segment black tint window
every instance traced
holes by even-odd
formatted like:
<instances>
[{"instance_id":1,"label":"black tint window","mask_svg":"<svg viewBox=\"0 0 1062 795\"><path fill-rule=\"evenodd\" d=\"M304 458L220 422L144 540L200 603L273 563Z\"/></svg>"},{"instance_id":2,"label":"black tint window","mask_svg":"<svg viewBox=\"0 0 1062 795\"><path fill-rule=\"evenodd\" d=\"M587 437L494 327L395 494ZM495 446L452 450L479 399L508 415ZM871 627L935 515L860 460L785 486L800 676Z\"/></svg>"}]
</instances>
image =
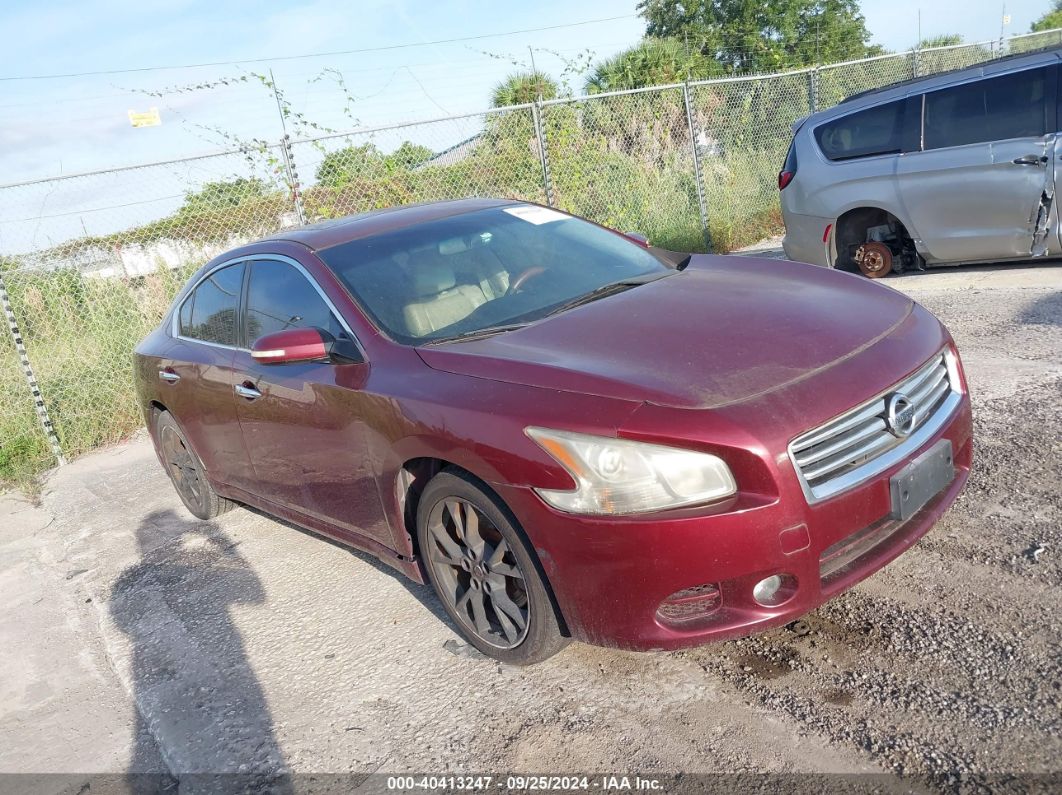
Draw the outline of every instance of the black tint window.
<instances>
[{"instance_id":1,"label":"black tint window","mask_svg":"<svg viewBox=\"0 0 1062 795\"><path fill-rule=\"evenodd\" d=\"M902 151L902 141L905 101L901 100L850 114L819 126L814 132L823 154L830 160L840 160Z\"/></svg>"},{"instance_id":2,"label":"black tint window","mask_svg":"<svg viewBox=\"0 0 1062 795\"><path fill-rule=\"evenodd\" d=\"M237 310L242 284L244 267L242 263L218 270L202 281L182 306L180 316L181 335L212 343L228 345L236 345L236 324Z\"/></svg>"},{"instance_id":3,"label":"black tint window","mask_svg":"<svg viewBox=\"0 0 1062 795\"><path fill-rule=\"evenodd\" d=\"M1023 137L1039 137L1045 134L1046 69L1040 68L958 86L926 94L924 118L924 147L931 149Z\"/></svg>"},{"instance_id":4,"label":"black tint window","mask_svg":"<svg viewBox=\"0 0 1062 795\"><path fill-rule=\"evenodd\" d=\"M338 337L343 333L342 328L318 292L300 272L288 264L277 261L257 261L252 266L249 284L246 315L247 331L247 341L252 343L261 336L292 328L319 327Z\"/></svg>"}]
</instances>

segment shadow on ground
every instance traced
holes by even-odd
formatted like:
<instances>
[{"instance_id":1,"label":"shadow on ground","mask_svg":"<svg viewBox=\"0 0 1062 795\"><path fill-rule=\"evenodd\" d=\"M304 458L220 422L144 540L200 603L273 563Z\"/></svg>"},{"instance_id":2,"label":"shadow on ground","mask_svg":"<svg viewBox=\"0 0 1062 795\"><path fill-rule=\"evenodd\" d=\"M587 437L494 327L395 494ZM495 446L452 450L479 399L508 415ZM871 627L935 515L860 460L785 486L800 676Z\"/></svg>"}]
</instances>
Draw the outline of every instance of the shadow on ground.
<instances>
[{"instance_id":1,"label":"shadow on ground","mask_svg":"<svg viewBox=\"0 0 1062 795\"><path fill-rule=\"evenodd\" d=\"M1026 306L1019 316L1019 322L1025 325L1035 325L1062 326L1062 292L1053 292L1040 297Z\"/></svg>"},{"instance_id":2,"label":"shadow on ground","mask_svg":"<svg viewBox=\"0 0 1062 795\"><path fill-rule=\"evenodd\" d=\"M132 642L131 674L138 719L137 734L146 729L154 736L172 775L145 780L151 762L136 752L129 764L130 783L135 791L166 790L179 784L181 791L230 787L282 793L291 791L284 760L273 731L273 720L262 688L246 655L243 640L231 616L232 606L262 604L266 598L263 585L227 535L213 522L188 521L167 510L147 515L136 529L141 560L123 572L112 588L110 608L113 619Z\"/></svg>"}]
</instances>

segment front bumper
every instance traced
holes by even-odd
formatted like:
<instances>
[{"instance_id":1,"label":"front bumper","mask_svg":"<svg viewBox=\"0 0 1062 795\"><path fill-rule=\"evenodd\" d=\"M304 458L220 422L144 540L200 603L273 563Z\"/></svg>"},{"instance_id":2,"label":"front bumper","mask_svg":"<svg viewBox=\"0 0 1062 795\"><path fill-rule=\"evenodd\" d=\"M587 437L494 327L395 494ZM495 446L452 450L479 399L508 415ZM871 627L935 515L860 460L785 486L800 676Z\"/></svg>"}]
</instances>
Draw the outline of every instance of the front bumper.
<instances>
[{"instance_id":1,"label":"front bumper","mask_svg":"<svg viewBox=\"0 0 1062 795\"><path fill-rule=\"evenodd\" d=\"M904 523L888 520L891 509L889 480L909 458L866 483L815 505L808 505L795 483L774 500L738 500L713 514L659 514L653 517L601 518L571 516L551 509L531 489L498 485L499 494L516 514L536 549L572 637L589 643L638 650L672 649L746 635L791 622L886 565L922 537L959 495L968 477L972 459L972 428L969 398L966 393L951 417L911 458L946 438L952 442L956 472L953 482ZM675 592L709 583L720 583L721 606L708 616L679 625L658 618L658 606ZM779 607L763 607L751 597L755 582L781 572L794 576L798 586L794 595ZM846 556L838 567L838 554Z\"/></svg>"}]
</instances>

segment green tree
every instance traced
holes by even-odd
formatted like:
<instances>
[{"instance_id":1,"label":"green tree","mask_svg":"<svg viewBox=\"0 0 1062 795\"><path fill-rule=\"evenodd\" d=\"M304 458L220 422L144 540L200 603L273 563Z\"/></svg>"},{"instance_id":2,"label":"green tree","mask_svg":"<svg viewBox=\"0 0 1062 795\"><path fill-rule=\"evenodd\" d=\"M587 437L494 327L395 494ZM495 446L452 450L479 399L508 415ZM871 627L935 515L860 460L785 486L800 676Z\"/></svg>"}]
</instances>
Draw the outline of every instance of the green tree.
<instances>
[{"instance_id":1,"label":"green tree","mask_svg":"<svg viewBox=\"0 0 1062 795\"><path fill-rule=\"evenodd\" d=\"M510 75L494 87L491 94L492 107L503 107L529 103L541 99L546 100L556 98L559 94L559 86L552 78L541 73L525 72L517 72Z\"/></svg>"},{"instance_id":2,"label":"green tree","mask_svg":"<svg viewBox=\"0 0 1062 795\"><path fill-rule=\"evenodd\" d=\"M330 187L341 187L357 179L381 177L386 171L383 157L374 144L367 143L360 145L351 145L329 153L325 156L315 172L315 178L318 184Z\"/></svg>"},{"instance_id":3,"label":"green tree","mask_svg":"<svg viewBox=\"0 0 1062 795\"><path fill-rule=\"evenodd\" d=\"M698 49L690 50L682 40L674 38L656 38L650 37L643 40L637 45L599 63L595 66L586 80L585 89L588 93L597 93L681 82L687 79L703 79L723 71L715 61L706 57Z\"/></svg>"},{"instance_id":4,"label":"green tree","mask_svg":"<svg viewBox=\"0 0 1062 795\"><path fill-rule=\"evenodd\" d=\"M1037 20L1032 25L1030 31L1037 32L1058 28L1062 28L1062 0L1055 0L1052 4L1051 10L1045 13Z\"/></svg>"},{"instance_id":5,"label":"green tree","mask_svg":"<svg viewBox=\"0 0 1062 795\"><path fill-rule=\"evenodd\" d=\"M381 178L396 172L407 171L429 160L434 153L430 148L406 140L393 152L384 156L372 142L359 145L351 145L326 154L315 173L316 182L320 185L328 187L342 187L357 181Z\"/></svg>"},{"instance_id":6,"label":"green tree","mask_svg":"<svg viewBox=\"0 0 1062 795\"><path fill-rule=\"evenodd\" d=\"M186 194L185 202L178 211L178 216L189 216L204 212L216 212L237 206L248 200L263 197L268 194L268 188L261 179L240 177L229 181L218 181L206 183L200 190Z\"/></svg>"},{"instance_id":7,"label":"green tree","mask_svg":"<svg viewBox=\"0 0 1062 795\"><path fill-rule=\"evenodd\" d=\"M882 47L869 44L870 36L856 0L728 0L640 0L637 7L647 23L646 35L675 39L713 60L729 72L770 72L792 67L860 58L883 53Z\"/></svg>"},{"instance_id":8,"label":"green tree","mask_svg":"<svg viewBox=\"0 0 1062 795\"><path fill-rule=\"evenodd\" d=\"M411 169L427 161L433 156L434 152L428 147L408 141L404 141L396 150L385 157L384 161L386 168L390 171Z\"/></svg>"},{"instance_id":9,"label":"green tree","mask_svg":"<svg viewBox=\"0 0 1062 795\"><path fill-rule=\"evenodd\" d=\"M962 34L942 34L935 36L924 38L917 44L917 49L927 49L958 45L963 44L964 40Z\"/></svg>"}]
</instances>

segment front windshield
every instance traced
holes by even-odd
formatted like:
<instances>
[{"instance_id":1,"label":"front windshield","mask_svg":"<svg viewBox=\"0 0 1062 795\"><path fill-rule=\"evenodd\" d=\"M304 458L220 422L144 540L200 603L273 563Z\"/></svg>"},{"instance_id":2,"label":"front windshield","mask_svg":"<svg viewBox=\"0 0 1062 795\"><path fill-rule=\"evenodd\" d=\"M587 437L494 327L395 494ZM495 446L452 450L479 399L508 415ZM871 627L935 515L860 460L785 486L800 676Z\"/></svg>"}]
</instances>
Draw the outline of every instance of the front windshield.
<instances>
[{"instance_id":1,"label":"front windshield","mask_svg":"<svg viewBox=\"0 0 1062 795\"><path fill-rule=\"evenodd\" d=\"M506 326L532 322L617 282L646 280L673 272L643 247L599 226L543 207L531 205L512 205L475 211L345 243L319 252L322 259L341 279L377 325L397 342L419 345Z\"/></svg>"}]
</instances>

